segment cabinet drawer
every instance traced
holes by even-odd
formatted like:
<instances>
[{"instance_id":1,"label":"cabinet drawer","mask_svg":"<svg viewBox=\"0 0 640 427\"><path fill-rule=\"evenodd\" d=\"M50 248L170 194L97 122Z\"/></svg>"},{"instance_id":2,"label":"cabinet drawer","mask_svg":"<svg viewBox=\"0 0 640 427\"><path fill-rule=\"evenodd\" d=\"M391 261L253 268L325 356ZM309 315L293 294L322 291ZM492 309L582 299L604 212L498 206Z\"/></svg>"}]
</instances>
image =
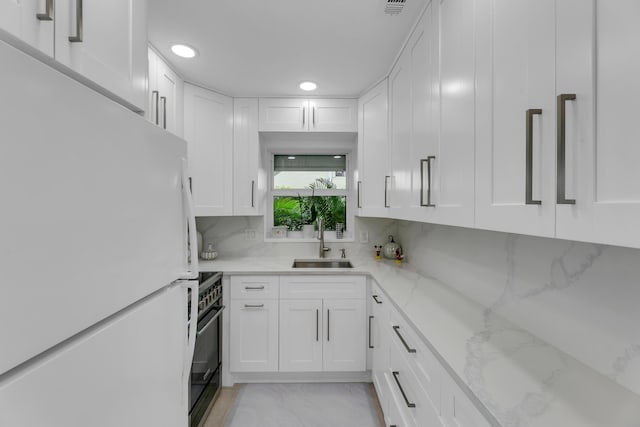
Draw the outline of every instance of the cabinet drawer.
<instances>
[{"instance_id":1,"label":"cabinet drawer","mask_svg":"<svg viewBox=\"0 0 640 427\"><path fill-rule=\"evenodd\" d=\"M279 276L231 276L230 281L230 294L232 299L254 299L258 298L263 299L278 299L279 295Z\"/></svg>"},{"instance_id":2,"label":"cabinet drawer","mask_svg":"<svg viewBox=\"0 0 640 427\"><path fill-rule=\"evenodd\" d=\"M416 375L410 367L406 359L397 347L391 345L389 357L389 369L385 374L388 379L390 390L388 405L390 408L394 406L397 410L403 423L410 426L423 426L434 427L443 425L439 415L439 410L434 407L422 387Z\"/></svg>"},{"instance_id":3,"label":"cabinet drawer","mask_svg":"<svg viewBox=\"0 0 640 427\"><path fill-rule=\"evenodd\" d=\"M410 368L415 375L421 386L425 391L432 404L436 409L440 410L442 381L441 374L442 367L433 354L423 341L395 309L390 310L388 328L386 332L390 336L391 346L395 348L406 360Z\"/></svg>"},{"instance_id":4,"label":"cabinet drawer","mask_svg":"<svg viewBox=\"0 0 640 427\"><path fill-rule=\"evenodd\" d=\"M283 299L311 299L324 298L347 299L366 299L366 277L362 276L301 276L293 275L291 276L281 276L280 289L280 297Z\"/></svg>"}]
</instances>

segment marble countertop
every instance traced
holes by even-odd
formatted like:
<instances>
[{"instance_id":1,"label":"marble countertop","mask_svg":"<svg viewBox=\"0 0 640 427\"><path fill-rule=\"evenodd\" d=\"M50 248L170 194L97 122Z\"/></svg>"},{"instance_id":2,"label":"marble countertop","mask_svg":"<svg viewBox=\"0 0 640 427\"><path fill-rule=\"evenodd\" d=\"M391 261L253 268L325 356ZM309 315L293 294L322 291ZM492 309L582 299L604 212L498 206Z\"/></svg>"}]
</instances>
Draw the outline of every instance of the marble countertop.
<instances>
[{"instance_id":1,"label":"marble countertop","mask_svg":"<svg viewBox=\"0 0 640 427\"><path fill-rule=\"evenodd\" d=\"M405 317L421 334L426 343L439 357L447 369L476 403L481 402L481 411L489 413L492 424L504 427L640 427L640 397L566 354L435 279L420 275L408 264L397 265L394 261L376 261L371 258L349 258L355 267L351 269L292 269L292 257L273 257L227 258L223 257L212 261L200 261L200 271L221 271L226 274L365 274L374 278Z\"/></svg>"}]
</instances>

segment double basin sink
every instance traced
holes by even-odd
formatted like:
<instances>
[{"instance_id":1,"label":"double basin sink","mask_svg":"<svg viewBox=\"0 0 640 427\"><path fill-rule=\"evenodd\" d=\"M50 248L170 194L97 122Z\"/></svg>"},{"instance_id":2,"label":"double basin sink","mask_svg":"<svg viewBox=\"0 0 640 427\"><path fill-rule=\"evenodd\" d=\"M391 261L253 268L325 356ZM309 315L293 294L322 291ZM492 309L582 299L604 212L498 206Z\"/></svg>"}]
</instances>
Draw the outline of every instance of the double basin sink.
<instances>
[{"instance_id":1,"label":"double basin sink","mask_svg":"<svg viewBox=\"0 0 640 427\"><path fill-rule=\"evenodd\" d=\"M292 266L294 268L353 268L353 266L350 261L346 260L324 259L315 259L311 260L299 259L295 259Z\"/></svg>"}]
</instances>

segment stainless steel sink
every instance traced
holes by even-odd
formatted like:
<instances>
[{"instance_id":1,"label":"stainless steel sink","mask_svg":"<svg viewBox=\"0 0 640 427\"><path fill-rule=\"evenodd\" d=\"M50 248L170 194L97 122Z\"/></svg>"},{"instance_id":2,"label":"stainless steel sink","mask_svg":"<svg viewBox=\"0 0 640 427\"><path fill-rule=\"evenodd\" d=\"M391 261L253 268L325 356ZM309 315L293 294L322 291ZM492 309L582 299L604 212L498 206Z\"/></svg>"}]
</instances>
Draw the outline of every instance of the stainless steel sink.
<instances>
[{"instance_id":1,"label":"stainless steel sink","mask_svg":"<svg viewBox=\"0 0 640 427\"><path fill-rule=\"evenodd\" d=\"M295 259L292 266L294 268L353 268L353 266L349 260L320 259L308 260L299 259Z\"/></svg>"}]
</instances>

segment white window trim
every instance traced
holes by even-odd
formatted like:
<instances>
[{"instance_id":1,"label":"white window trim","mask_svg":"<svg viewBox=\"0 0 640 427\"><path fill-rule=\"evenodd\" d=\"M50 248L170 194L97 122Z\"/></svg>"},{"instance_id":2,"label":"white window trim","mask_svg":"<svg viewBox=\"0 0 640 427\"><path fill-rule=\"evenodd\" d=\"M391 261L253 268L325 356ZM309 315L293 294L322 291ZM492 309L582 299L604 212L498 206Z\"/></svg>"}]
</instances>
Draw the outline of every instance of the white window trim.
<instances>
[{"instance_id":1,"label":"white window trim","mask_svg":"<svg viewBox=\"0 0 640 427\"><path fill-rule=\"evenodd\" d=\"M319 154L335 154L340 149L332 148L322 152L316 150L307 152L298 149L286 150L268 151L267 155L269 159L268 180L268 188L266 200L266 208L264 234L264 242L294 243L317 242L317 238L308 239L310 238L297 237L297 233L293 237L277 238L272 237L271 232L274 223L273 212L273 200L274 196L309 196L313 195L320 196L346 196L346 230L343 235L343 239L336 239L336 231L325 231L325 242L355 242L355 236L354 229L355 225L354 214L356 210L354 203L354 197L353 180L351 166L351 161L352 153L348 151L345 155L346 159L346 189L318 189L314 190L308 189L277 190L273 188L274 182L273 176L274 162L274 156L286 154L296 155Z\"/></svg>"}]
</instances>

